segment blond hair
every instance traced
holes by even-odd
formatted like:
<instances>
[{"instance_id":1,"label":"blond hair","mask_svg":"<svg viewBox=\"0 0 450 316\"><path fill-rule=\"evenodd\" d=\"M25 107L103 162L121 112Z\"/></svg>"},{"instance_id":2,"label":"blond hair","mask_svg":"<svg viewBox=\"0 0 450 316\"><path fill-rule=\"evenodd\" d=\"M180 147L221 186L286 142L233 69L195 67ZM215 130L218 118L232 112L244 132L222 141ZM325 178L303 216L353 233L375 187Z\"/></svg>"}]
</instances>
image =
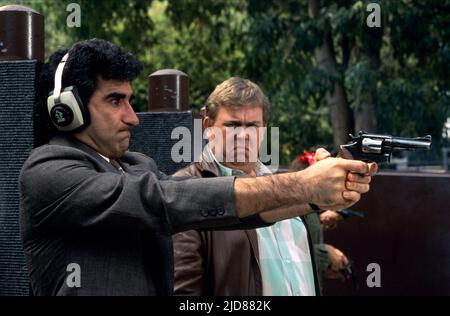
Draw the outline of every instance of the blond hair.
<instances>
[{"instance_id":1,"label":"blond hair","mask_svg":"<svg viewBox=\"0 0 450 316\"><path fill-rule=\"evenodd\" d=\"M232 77L218 85L208 98L205 106L206 110L206 114L211 120L215 120L218 111L221 106L233 108L237 108L251 106L260 106L263 110L263 121L265 125L267 123L270 104L267 98L259 87L259 86L249 80L237 77Z\"/></svg>"}]
</instances>

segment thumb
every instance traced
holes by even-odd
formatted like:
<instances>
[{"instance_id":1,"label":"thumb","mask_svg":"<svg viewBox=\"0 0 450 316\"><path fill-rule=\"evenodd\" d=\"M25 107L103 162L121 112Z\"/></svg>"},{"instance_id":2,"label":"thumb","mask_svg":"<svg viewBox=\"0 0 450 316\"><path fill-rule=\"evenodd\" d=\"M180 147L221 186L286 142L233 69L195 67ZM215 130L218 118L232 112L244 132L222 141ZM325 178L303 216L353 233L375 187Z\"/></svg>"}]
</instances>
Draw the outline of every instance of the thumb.
<instances>
[{"instance_id":1,"label":"thumb","mask_svg":"<svg viewBox=\"0 0 450 316\"><path fill-rule=\"evenodd\" d=\"M344 253L343 255L343 259L342 257L343 263L343 267L344 267L348 266L349 262L347 257Z\"/></svg>"},{"instance_id":2,"label":"thumb","mask_svg":"<svg viewBox=\"0 0 450 316\"><path fill-rule=\"evenodd\" d=\"M369 163L368 166L369 170L369 174L372 175L374 175L378 170L378 165L375 163Z\"/></svg>"},{"instance_id":3,"label":"thumb","mask_svg":"<svg viewBox=\"0 0 450 316\"><path fill-rule=\"evenodd\" d=\"M315 155L315 162L317 162L325 159L331 157L331 154L327 150L323 148L320 148L316 150Z\"/></svg>"}]
</instances>

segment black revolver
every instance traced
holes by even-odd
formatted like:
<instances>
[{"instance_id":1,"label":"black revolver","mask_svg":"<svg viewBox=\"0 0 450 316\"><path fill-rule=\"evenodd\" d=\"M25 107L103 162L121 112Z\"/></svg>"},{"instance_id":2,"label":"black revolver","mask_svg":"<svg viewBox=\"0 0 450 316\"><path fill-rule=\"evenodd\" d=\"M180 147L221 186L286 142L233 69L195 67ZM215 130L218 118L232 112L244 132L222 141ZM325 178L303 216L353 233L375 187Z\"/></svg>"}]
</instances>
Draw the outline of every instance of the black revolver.
<instances>
[{"instance_id":1,"label":"black revolver","mask_svg":"<svg viewBox=\"0 0 450 316\"><path fill-rule=\"evenodd\" d=\"M428 150L431 148L432 136L428 135L424 137L412 138L407 138L395 137L387 135L370 134L360 131L357 136L349 135L351 139L349 143L340 146L339 156L348 159L361 160L367 162L377 162L375 163L389 162L392 154L394 150Z\"/></svg>"}]
</instances>

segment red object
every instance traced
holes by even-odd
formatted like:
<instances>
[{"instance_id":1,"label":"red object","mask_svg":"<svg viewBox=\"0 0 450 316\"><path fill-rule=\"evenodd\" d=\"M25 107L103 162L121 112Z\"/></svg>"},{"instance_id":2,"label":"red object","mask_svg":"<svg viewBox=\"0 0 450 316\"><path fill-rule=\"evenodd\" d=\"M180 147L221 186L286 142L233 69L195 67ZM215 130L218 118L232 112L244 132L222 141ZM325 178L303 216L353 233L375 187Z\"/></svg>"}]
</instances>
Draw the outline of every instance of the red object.
<instances>
[{"instance_id":1,"label":"red object","mask_svg":"<svg viewBox=\"0 0 450 316\"><path fill-rule=\"evenodd\" d=\"M315 153L313 152L309 152L305 150L304 149L304 153L302 156L298 156L297 160L302 163L308 163L308 165L311 165L315 163Z\"/></svg>"}]
</instances>

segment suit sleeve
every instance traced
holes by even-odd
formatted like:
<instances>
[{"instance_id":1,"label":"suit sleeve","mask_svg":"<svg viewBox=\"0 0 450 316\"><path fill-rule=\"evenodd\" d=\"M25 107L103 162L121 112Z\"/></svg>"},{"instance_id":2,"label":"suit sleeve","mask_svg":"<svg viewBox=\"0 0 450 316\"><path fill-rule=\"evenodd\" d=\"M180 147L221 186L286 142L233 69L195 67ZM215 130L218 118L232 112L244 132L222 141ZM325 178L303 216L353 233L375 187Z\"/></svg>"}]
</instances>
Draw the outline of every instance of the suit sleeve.
<instances>
[{"instance_id":1,"label":"suit sleeve","mask_svg":"<svg viewBox=\"0 0 450 316\"><path fill-rule=\"evenodd\" d=\"M122 175L110 172L103 172L96 170L95 165L87 155L81 151L69 147L57 146L45 146L35 150L23 167L19 179L22 215L35 229L56 230L84 229L131 230L152 228L169 234L185 230L220 227L240 228L246 225L235 215L234 200L234 178L192 179L161 178L153 171Z\"/></svg>"}]
</instances>

